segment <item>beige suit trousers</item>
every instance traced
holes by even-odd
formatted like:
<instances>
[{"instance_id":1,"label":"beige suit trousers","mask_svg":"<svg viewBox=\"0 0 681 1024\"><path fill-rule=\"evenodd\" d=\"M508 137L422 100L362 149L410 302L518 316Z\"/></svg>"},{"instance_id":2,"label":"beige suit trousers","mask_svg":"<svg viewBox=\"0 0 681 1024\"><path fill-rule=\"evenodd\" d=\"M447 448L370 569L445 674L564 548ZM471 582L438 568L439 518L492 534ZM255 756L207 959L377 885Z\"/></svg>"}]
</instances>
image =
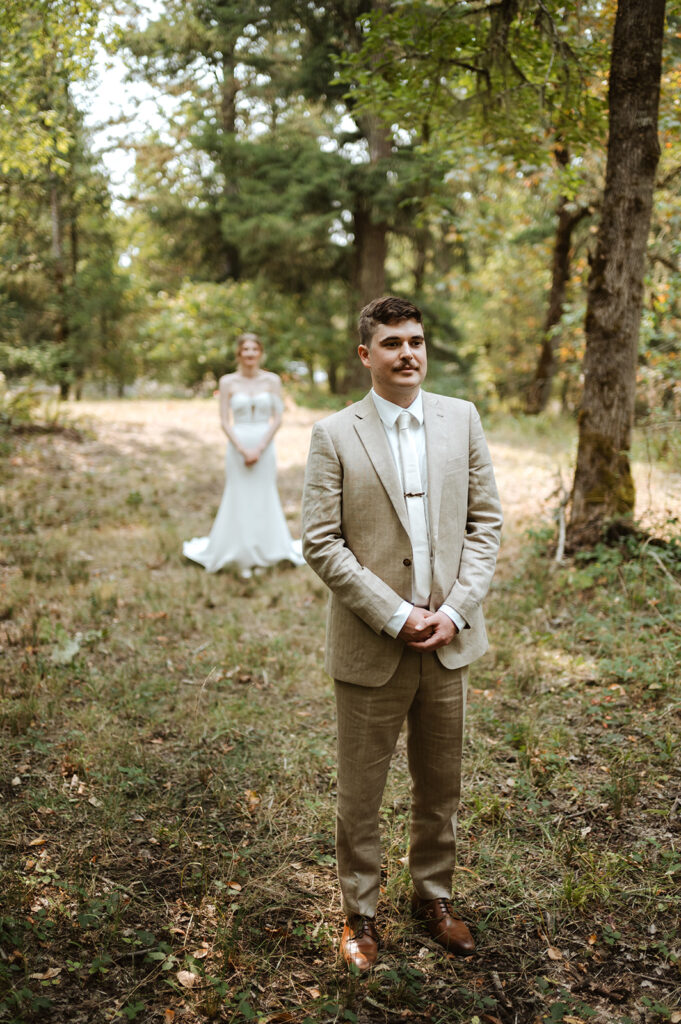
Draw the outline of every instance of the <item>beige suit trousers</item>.
<instances>
[{"instance_id":1,"label":"beige suit trousers","mask_svg":"<svg viewBox=\"0 0 681 1024\"><path fill-rule=\"evenodd\" d=\"M468 668L446 669L434 654L422 654L406 647L396 670L386 684L376 687L336 681L338 748L337 859L344 913L374 916L379 893L381 861L379 813L390 762L405 718L408 726L408 756L412 785L412 796L409 865L415 890L423 899L450 898L456 851L456 819L461 787L461 760Z\"/></svg>"}]
</instances>

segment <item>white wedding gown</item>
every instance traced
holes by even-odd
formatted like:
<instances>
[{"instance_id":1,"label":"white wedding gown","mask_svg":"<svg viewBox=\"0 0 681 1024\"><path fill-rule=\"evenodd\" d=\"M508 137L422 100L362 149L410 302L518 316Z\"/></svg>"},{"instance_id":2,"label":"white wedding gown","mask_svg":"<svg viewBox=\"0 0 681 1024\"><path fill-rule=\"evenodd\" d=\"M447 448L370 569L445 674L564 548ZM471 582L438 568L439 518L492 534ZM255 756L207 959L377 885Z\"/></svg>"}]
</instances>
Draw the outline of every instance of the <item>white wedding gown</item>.
<instances>
[{"instance_id":1,"label":"white wedding gown","mask_svg":"<svg viewBox=\"0 0 681 1024\"><path fill-rule=\"evenodd\" d=\"M204 566L208 572L214 573L226 566L235 566L246 576L255 567L265 567L287 560L297 565L304 564L300 541L292 540L281 505L276 484L276 462L274 445L272 440L255 464L248 467L232 443L228 442L225 461L226 483L221 502L209 536L192 539L183 543L183 555ZM252 395L236 391L229 397L234 433L245 449L256 448L267 432L271 416L281 408L280 398L267 391Z\"/></svg>"}]
</instances>

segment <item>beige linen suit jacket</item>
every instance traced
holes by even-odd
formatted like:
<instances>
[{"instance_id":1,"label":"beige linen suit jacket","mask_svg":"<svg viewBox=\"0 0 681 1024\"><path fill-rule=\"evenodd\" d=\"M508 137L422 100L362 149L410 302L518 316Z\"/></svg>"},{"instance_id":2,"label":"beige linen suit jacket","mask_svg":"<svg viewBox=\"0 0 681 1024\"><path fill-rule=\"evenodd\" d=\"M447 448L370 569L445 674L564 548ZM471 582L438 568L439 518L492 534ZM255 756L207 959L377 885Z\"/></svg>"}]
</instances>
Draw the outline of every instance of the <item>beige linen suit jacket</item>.
<instances>
[{"instance_id":1,"label":"beige linen suit jacket","mask_svg":"<svg viewBox=\"0 0 681 1024\"><path fill-rule=\"evenodd\" d=\"M325 668L334 679L366 686L381 686L394 674L405 644L382 631L403 600L411 601L412 554L403 489L384 429L370 393L359 402L315 424L312 435L303 495L303 552L308 563L329 588ZM432 574L431 610L446 603L460 613L467 625L450 644L436 651L441 662L450 669L467 665L484 653L488 645L481 603L486 594L494 572L502 522L501 509L490 457L478 414L471 402L423 392L428 482L428 508L431 542Z\"/></svg>"}]
</instances>

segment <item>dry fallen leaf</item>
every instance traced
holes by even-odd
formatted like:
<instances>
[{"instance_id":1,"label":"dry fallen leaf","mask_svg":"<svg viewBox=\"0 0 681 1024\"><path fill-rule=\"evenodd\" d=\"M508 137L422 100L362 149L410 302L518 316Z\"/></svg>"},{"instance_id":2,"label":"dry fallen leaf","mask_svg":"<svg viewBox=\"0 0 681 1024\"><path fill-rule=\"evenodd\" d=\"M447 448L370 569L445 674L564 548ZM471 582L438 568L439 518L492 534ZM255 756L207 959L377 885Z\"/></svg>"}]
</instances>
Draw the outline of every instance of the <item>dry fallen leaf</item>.
<instances>
[{"instance_id":1,"label":"dry fallen leaf","mask_svg":"<svg viewBox=\"0 0 681 1024\"><path fill-rule=\"evenodd\" d=\"M209 953L209 949L204 947L193 950L190 955L195 959L202 959L206 957Z\"/></svg>"},{"instance_id":2,"label":"dry fallen leaf","mask_svg":"<svg viewBox=\"0 0 681 1024\"><path fill-rule=\"evenodd\" d=\"M175 1011L171 1009L165 1009L164 1014L164 1019L166 1024L170 1024L174 1020L175 1016Z\"/></svg>"},{"instance_id":3,"label":"dry fallen leaf","mask_svg":"<svg viewBox=\"0 0 681 1024\"><path fill-rule=\"evenodd\" d=\"M53 967L49 969L43 973L34 973L29 975L30 979L37 980L49 980L57 977L61 972L62 968Z\"/></svg>"},{"instance_id":4,"label":"dry fallen leaf","mask_svg":"<svg viewBox=\"0 0 681 1024\"><path fill-rule=\"evenodd\" d=\"M671 1024L681 1024L681 1012L677 1011L672 1013L670 1018Z\"/></svg>"},{"instance_id":5,"label":"dry fallen leaf","mask_svg":"<svg viewBox=\"0 0 681 1024\"><path fill-rule=\"evenodd\" d=\"M564 959L560 950L553 946L549 946L547 951L549 958L556 961Z\"/></svg>"},{"instance_id":6,"label":"dry fallen leaf","mask_svg":"<svg viewBox=\"0 0 681 1024\"><path fill-rule=\"evenodd\" d=\"M242 890L242 886L239 883L235 882L229 882L227 887L235 891L239 892Z\"/></svg>"},{"instance_id":7,"label":"dry fallen leaf","mask_svg":"<svg viewBox=\"0 0 681 1024\"><path fill-rule=\"evenodd\" d=\"M249 789L248 788L245 792L246 799L249 812L253 812L259 805L261 801L259 796L256 791Z\"/></svg>"},{"instance_id":8,"label":"dry fallen leaf","mask_svg":"<svg viewBox=\"0 0 681 1024\"><path fill-rule=\"evenodd\" d=\"M593 933L588 937L587 941L589 945L594 945L597 941L597 933Z\"/></svg>"},{"instance_id":9,"label":"dry fallen leaf","mask_svg":"<svg viewBox=\"0 0 681 1024\"><path fill-rule=\"evenodd\" d=\"M28 844L29 847L37 847L46 844L47 839L43 837L39 837L31 840Z\"/></svg>"},{"instance_id":10,"label":"dry fallen leaf","mask_svg":"<svg viewBox=\"0 0 681 1024\"><path fill-rule=\"evenodd\" d=\"M194 987L199 982L199 976L190 971L180 970L176 975L179 982L183 987L190 989Z\"/></svg>"}]
</instances>

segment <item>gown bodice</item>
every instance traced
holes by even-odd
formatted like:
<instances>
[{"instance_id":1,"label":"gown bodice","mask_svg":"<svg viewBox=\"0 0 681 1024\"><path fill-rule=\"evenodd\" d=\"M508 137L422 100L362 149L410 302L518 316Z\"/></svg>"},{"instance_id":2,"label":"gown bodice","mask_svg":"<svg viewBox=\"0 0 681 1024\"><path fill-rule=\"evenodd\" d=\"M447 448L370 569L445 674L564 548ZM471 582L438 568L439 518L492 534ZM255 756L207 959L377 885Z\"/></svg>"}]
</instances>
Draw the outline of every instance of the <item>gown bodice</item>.
<instances>
[{"instance_id":1,"label":"gown bodice","mask_svg":"<svg viewBox=\"0 0 681 1024\"><path fill-rule=\"evenodd\" d=\"M258 423L268 423L273 413L279 409L279 400L277 396L267 391L252 394L245 392L234 392L230 397L230 406L235 424Z\"/></svg>"}]
</instances>

